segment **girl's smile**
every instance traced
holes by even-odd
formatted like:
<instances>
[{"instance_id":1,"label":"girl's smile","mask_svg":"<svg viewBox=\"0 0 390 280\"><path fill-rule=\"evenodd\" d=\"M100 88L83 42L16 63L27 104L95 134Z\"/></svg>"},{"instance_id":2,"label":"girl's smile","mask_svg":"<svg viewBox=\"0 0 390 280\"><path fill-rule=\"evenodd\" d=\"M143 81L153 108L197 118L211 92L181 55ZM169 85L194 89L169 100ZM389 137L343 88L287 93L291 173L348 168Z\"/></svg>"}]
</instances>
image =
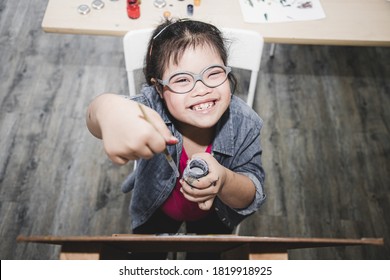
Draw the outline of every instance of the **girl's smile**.
<instances>
[{"instance_id":1,"label":"girl's smile","mask_svg":"<svg viewBox=\"0 0 390 280\"><path fill-rule=\"evenodd\" d=\"M211 108L215 106L215 101L207 101L205 102L196 104L191 106L191 110L199 112L201 111L204 112Z\"/></svg>"},{"instance_id":2,"label":"girl's smile","mask_svg":"<svg viewBox=\"0 0 390 280\"><path fill-rule=\"evenodd\" d=\"M207 99L196 101L189 106L189 110L190 109L193 111L199 112L203 112L207 113L208 110L214 108L216 104L219 101L215 98L210 98L208 97Z\"/></svg>"}]
</instances>

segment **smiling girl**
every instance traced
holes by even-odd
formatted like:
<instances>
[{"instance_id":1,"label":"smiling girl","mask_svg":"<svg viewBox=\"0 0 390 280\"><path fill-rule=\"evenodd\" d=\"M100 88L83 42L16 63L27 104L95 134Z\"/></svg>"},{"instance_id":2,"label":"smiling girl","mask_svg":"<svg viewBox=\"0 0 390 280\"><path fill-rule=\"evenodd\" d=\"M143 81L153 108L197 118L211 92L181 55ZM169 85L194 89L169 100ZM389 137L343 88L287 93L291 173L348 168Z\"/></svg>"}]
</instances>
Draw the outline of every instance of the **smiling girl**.
<instances>
[{"instance_id":1,"label":"smiling girl","mask_svg":"<svg viewBox=\"0 0 390 280\"><path fill-rule=\"evenodd\" d=\"M87 126L93 135L103 140L105 150L112 162L124 164L131 160L138 160L137 168L126 180L122 187L124 192L132 191L132 198L130 210L133 232L149 234L162 233L176 233L184 221L188 233L207 234L228 234L246 217L255 212L266 199L263 191L264 173L261 161L260 131L263 123L259 116L243 101L232 94L236 83L231 69L227 64L227 51L222 33L214 25L196 21L186 20L184 21L167 21L156 28L149 43L144 71L147 84L141 89L141 94L130 98L108 93L99 96L93 100L88 109L87 118ZM188 160L199 157L207 162L209 172L206 176L196 180L186 181L181 177ZM180 170L178 179L162 153L166 147ZM142 111L138 105L142 103Z\"/></svg>"}]
</instances>

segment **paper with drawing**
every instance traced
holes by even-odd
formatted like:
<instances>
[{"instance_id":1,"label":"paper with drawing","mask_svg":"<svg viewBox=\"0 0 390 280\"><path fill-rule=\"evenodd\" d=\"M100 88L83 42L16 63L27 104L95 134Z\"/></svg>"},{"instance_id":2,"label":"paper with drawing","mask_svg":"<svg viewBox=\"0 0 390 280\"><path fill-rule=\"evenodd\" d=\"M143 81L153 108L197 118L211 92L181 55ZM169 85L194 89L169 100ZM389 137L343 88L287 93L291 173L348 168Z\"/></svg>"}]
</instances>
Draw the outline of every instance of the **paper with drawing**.
<instances>
[{"instance_id":1,"label":"paper with drawing","mask_svg":"<svg viewBox=\"0 0 390 280\"><path fill-rule=\"evenodd\" d=\"M242 13L245 22L252 23L269 23L282 22L295 21L318 20L326 17L323 9L319 0L239 0Z\"/></svg>"}]
</instances>

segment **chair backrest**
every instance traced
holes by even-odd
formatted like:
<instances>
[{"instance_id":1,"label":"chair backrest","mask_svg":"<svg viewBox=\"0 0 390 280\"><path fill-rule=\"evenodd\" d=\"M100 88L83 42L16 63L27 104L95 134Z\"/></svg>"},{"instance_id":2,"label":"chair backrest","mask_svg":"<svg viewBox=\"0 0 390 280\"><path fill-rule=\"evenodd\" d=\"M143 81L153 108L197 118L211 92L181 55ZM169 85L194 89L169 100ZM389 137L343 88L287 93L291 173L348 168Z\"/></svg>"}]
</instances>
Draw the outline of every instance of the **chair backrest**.
<instances>
[{"instance_id":1,"label":"chair backrest","mask_svg":"<svg viewBox=\"0 0 390 280\"><path fill-rule=\"evenodd\" d=\"M230 40L230 46L228 46L229 54L228 66L243 69L251 71L248 93L247 98L247 104L252 107L256 90L257 79L260 66L264 43L263 37L258 33L254 31L236 29L220 28L224 34L224 36Z\"/></svg>"},{"instance_id":2,"label":"chair backrest","mask_svg":"<svg viewBox=\"0 0 390 280\"><path fill-rule=\"evenodd\" d=\"M247 102L252 108L255 93L257 80L264 43L262 36L258 33L254 31L242 30L238 29L220 28L226 38L228 38L231 44L228 46L229 54L229 58L228 65L234 68L238 68L251 71L251 75L248 92ZM144 67L144 61L148 43L154 29L144 29L142 30L138 30L130 31L125 35L123 40L124 46L125 62L128 79L130 95L136 95L135 76L135 71Z\"/></svg>"},{"instance_id":3,"label":"chair backrest","mask_svg":"<svg viewBox=\"0 0 390 280\"><path fill-rule=\"evenodd\" d=\"M136 95L135 71L144 68L145 59L148 43L152 34L153 29L141 29L127 32L123 39L124 50L125 60L125 64L128 78L129 92L130 95Z\"/></svg>"}]
</instances>

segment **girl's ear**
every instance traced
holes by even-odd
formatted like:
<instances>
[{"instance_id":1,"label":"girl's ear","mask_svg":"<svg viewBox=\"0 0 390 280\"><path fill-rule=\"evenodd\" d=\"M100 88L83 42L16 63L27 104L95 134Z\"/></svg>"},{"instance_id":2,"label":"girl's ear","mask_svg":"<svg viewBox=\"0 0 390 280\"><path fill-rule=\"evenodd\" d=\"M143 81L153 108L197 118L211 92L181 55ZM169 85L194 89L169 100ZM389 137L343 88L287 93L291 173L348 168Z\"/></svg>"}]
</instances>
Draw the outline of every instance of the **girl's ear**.
<instances>
[{"instance_id":1,"label":"girl's ear","mask_svg":"<svg viewBox=\"0 0 390 280\"><path fill-rule=\"evenodd\" d=\"M154 86L161 99L163 99L163 94L162 89L159 84L156 80L155 78L151 78L151 82Z\"/></svg>"}]
</instances>

